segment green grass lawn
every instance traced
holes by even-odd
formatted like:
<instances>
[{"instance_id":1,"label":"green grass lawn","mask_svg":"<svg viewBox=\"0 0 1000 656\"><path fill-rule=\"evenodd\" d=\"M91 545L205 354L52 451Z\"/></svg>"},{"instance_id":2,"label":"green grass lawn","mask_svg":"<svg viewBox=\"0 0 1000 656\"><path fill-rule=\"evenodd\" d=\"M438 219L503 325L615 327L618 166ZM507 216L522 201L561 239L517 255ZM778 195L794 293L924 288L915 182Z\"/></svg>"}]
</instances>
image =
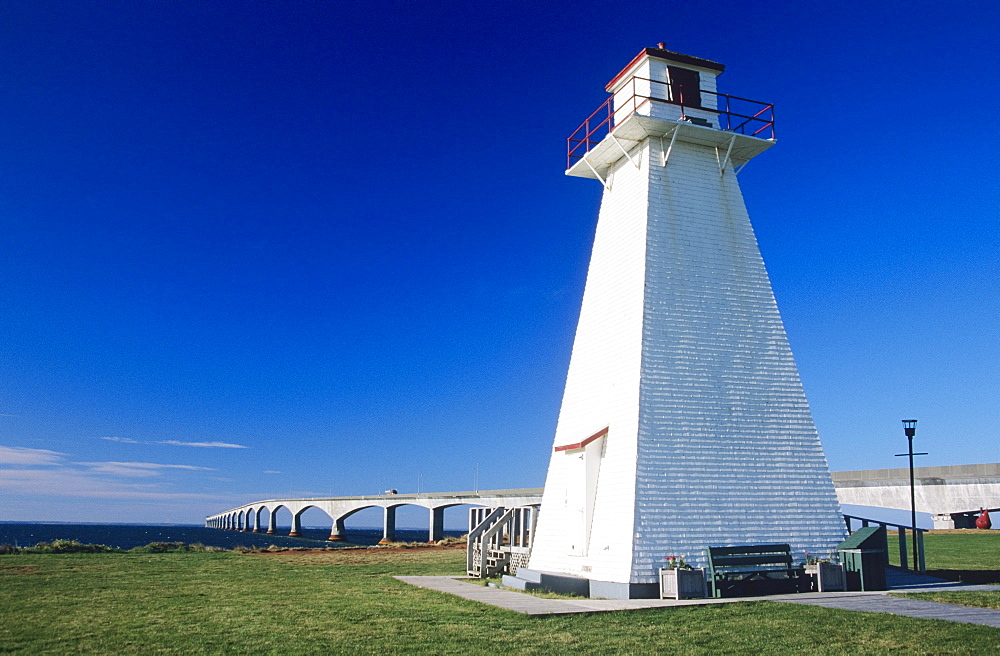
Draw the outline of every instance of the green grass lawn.
<instances>
[{"instance_id":1,"label":"green grass lawn","mask_svg":"<svg viewBox=\"0 0 1000 656\"><path fill-rule=\"evenodd\" d=\"M962 531L931 531L925 534L925 557L927 573L951 580L975 583L1000 583L1000 531L960 530ZM899 560L898 538L893 532L888 535L889 547L889 562L898 566ZM907 534L907 548L912 560L912 545Z\"/></svg>"},{"instance_id":2,"label":"green grass lawn","mask_svg":"<svg viewBox=\"0 0 1000 656\"><path fill-rule=\"evenodd\" d=\"M388 654L406 653L623 654L885 654L1000 653L1000 629L878 614L868 614L765 602L741 603L535 619L400 583L392 575L415 574L461 574L465 563L462 549L401 551L357 550L316 553L287 552L280 554L199 553L21 554L0 556L0 653L43 654Z\"/></svg>"}]
</instances>

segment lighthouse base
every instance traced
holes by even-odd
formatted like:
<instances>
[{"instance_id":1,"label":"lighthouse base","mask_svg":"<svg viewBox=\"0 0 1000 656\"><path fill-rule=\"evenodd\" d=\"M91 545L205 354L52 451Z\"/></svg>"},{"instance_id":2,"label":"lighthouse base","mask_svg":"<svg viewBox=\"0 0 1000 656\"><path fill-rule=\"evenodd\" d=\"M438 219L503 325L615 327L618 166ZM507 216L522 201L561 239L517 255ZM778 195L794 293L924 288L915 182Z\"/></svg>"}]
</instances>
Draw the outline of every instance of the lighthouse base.
<instances>
[{"instance_id":1,"label":"lighthouse base","mask_svg":"<svg viewBox=\"0 0 1000 656\"><path fill-rule=\"evenodd\" d=\"M519 568L516 576L504 575L501 583L506 587L523 591L536 590L546 590L560 594L570 594L599 599L644 599L657 598L659 594L658 584L652 583L618 583L594 580L563 574L559 574Z\"/></svg>"},{"instance_id":2,"label":"lighthouse base","mask_svg":"<svg viewBox=\"0 0 1000 656\"><path fill-rule=\"evenodd\" d=\"M608 599L651 599L659 597L659 585L655 583L618 583L592 580L590 585L591 591L591 598Z\"/></svg>"}]
</instances>

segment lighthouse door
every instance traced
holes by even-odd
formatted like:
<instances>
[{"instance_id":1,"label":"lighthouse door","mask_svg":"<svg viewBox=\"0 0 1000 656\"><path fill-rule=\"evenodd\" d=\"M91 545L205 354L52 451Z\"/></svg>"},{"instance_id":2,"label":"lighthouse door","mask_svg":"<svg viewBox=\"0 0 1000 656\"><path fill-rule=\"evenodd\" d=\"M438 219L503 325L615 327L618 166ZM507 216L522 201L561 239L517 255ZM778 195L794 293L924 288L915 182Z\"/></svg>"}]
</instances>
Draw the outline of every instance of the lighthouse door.
<instances>
[{"instance_id":1,"label":"lighthouse door","mask_svg":"<svg viewBox=\"0 0 1000 656\"><path fill-rule=\"evenodd\" d=\"M602 435L581 448L567 451L567 457L571 459L568 465L569 478L572 482L566 489L566 506L568 514L571 518L566 535L569 541L569 555L588 556L590 538L600 470L605 451L605 437Z\"/></svg>"}]
</instances>

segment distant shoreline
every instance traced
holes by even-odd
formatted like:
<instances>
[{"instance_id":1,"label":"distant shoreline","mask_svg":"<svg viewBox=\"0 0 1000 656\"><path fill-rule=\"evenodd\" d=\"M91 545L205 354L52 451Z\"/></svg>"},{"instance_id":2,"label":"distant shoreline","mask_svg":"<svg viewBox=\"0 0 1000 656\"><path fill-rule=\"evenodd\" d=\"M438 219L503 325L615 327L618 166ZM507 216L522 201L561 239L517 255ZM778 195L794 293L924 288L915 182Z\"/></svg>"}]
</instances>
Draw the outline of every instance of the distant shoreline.
<instances>
[{"instance_id":1,"label":"distant shoreline","mask_svg":"<svg viewBox=\"0 0 1000 656\"><path fill-rule=\"evenodd\" d=\"M273 534L218 529L195 525L162 524L39 522L0 521L0 544L22 547L55 540L71 540L85 544L95 544L124 549L144 546L154 542L181 542L192 545L196 544L227 549L240 548L292 547L327 548L347 546L369 546L377 544L383 537L383 529L370 527L347 527L342 541L329 542L330 527L303 527L301 536L288 537L289 527L281 527ZM396 528L396 540L402 542L427 542L428 533L426 528L413 529ZM445 531L445 537L458 537L466 531Z\"/></svg>"}]
</instances>

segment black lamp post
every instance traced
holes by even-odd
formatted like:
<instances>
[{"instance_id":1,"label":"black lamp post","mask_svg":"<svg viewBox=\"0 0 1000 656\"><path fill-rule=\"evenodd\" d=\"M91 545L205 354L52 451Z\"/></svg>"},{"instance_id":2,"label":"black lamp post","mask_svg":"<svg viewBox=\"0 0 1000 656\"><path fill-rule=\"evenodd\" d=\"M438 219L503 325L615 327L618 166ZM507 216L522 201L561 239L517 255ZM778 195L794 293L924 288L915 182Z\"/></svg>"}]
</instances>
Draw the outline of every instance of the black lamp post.
<instances>
[{"instance_id":1,"label":"black lamp post","mask_svg":"<svg viewBox=\"0 0 1000 656\"><path fill-rule=\"evenodd\" d=\"M915 485L914 476L914 463L913 459L915 455L929 455L926 453L914 453L913 448L913 439L915 435L916 419L910 419L906 420L902 420L904 427L904 432L908 440L908 453L894 455L898 456L908 456L909 460L910 493L911 499L911 527L913 531L913 564L915 570L919 567L917 538L916 533Z\"/></svg>"}]
</instances>

